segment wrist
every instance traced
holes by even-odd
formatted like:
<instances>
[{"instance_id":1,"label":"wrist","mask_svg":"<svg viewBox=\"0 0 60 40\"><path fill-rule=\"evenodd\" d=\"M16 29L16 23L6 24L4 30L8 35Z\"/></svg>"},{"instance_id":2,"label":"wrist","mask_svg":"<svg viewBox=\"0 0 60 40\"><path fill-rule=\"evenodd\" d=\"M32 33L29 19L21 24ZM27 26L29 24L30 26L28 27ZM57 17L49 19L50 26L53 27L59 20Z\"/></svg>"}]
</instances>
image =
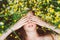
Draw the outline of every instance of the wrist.
<instances>
[{"instance_id":1,"label":"wrist","mask_svg":"<svg viewBox=\"0 0 60 40\"><path fill-rule=\"evenodd\" d=\"M4 40L12 31L13 30L7 29L5 33L4 32L0 38L2 40Z\"/></svg>"}]
</instances>

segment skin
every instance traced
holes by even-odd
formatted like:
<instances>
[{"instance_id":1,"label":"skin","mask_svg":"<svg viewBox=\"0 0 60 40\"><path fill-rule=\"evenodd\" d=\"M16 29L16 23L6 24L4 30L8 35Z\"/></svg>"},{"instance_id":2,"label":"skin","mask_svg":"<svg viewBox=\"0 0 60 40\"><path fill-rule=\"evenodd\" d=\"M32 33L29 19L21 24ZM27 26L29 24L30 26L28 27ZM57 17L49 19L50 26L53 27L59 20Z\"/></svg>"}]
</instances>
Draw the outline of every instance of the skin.
<instances>
[{"instance_id":1,"label":"skin","mask_svg":"<svg viewBox=\"0 0 60 40\"><path fill-rule=\"evenodd\" d=\"M45 39L46 40L47 37L48 40L52 40L52 38L48 35L44 37L40 37L38 34L36 29L37 27L35 22L31 20L28 20L26 24L23 26L25 27L23 27L27 35L27 36L26 40L44 40ZM28 19L31 19L32 15L33 17L32 12L29 12L27 16L30 18ZM37 21L38 21L38 20L37 19Z\"/></svg>"},{"instance_id":2,"label":"skin","mask_svg":"<svg viewBox=\"0 0 60 40\"><path fill-rule=\"evenodd\" d=\"M36 40L40 40L39 39L43 40L42 37L38 36L37 32L36 31L36 24L42 26L47 27L45 28L49 28L58 33L60 33L60 29L55 29L55 27L51 25L50 25L47 23L41 20L39 20L41 19L33 15L31 11L29 12L28 13L28 14L20 19L14 26L13 24L9 30L8 28L6 33L3 33L2 37L1 35L0 38L2 40L4 40L12 31L13 30L14 31L22 27L23 25L27 35L27 39L29 40L29 39L33 40L33 38L36 38ZM48 35L43 38L47 37L48 39L49 40L50 36L49 38ZM32 27L32 25L33 25L33 26ZM33 36L32 37L32 35L33 35ZM4 39L2 39L2 38L3 38ZM51 40L51 39L50 38L50 40Z\"/></svg>"},{"instance_id":3,"label":"skin","mask_svg":"<svg viewBox=\"0 0 60 40\"><path fill-rule=\"evenodd\" d=\"M27 36L26 40L44 40L49 39L47 40L52 40L51 36L48 35L44 37L38 35L36 28L37 28L36 23L35 23L30 20L23 26L25 27L23 27L27 35Z\"/></svg>"},{"instance_id":4,"label":"skin","mask_svg":"<svg viewBox=\"0 0 60 40\"><path fill-rule=\"evenodd\" d=\"M27 24L23 25L25 26L23 27L27 35L27 39L26 37L27 40L32 40L39 37L36 30L36 24L34 22L30 21L28 21Z\"/></svg>"}]
</instances>

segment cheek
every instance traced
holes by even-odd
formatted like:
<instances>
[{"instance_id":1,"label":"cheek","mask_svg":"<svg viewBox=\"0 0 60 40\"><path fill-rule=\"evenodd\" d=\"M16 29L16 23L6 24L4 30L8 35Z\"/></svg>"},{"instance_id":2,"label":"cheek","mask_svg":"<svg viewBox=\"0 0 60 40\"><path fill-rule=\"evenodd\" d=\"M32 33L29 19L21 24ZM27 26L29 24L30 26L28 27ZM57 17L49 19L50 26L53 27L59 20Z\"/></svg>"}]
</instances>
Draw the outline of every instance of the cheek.
<instances>
[{"instance_id":1,"label":"cheek","mask_svg":"<svg viewBox=\"0 0 60 40\"><path fill-rule=\"evenodd\" d=\"M24 30L28 30L28 28L29 30L28 25L26 25L22 28L24 28Z\"/></svg>"}]
</instances>

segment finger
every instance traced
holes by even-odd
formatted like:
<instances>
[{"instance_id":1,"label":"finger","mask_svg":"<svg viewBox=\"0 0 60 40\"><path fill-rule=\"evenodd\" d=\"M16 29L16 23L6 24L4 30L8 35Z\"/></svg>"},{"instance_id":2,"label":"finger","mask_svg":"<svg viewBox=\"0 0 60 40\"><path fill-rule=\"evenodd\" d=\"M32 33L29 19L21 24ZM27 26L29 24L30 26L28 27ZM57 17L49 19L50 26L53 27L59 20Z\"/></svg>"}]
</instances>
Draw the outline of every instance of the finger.
<instances>
[{"instance_id":1,"label":"finger","mask_svg":"<svg viewBox=\"0 0 60 40\"><path fill-rule=\"evenodd\" d=\"M26 21L23 25L23 26L29 23L27 22Z\"/></svg>"},{"instance_id":2,"label":"finger","mask_svg":"<svg viewBox=\"0 0 60 40\"><path fill-rule=\"evenodd\" d=\"M30 21L32 21L37 24L39 24L40 20L38 18L34 17L30 19L32 20Z\"/></svg>"},{"instance_id":3,"label":"finger","mask_svg":"<svg viewBox=\"0 0 60 40\"><path fill-rule=\"evenodd\" d=\"M33 17L29 20L35 21L37 20Z\"/></svg>"},{"instance_id":4,"label":"finger","mask_svg":"<svg viewBox=\"0 0 60 40\"><path fill-rule=\"evenodd\" d=\"M23 22L19 25L23 26L27 24L28 23L27 20Z\"/></svg>"},{"instance_id":5,"label":"finger","mask_svg":"<svg viewBox=\"0 0 60 40\"><path fill-rule=\"evenodd\" d=\"M22 21L26 21L30 19L27 18L23 18L25 19L22 19Z\"/></svg>"},{"instance_id":6,"label":"finger","mask_svg":"<svg viewBox=\"0 0 60 40\"><path fill-rule=\"evenodd\" d=\"M28 21L28 19L24 19L21 21L21 25L22 25Z\"/></svg>"},{"instance_id":7,"label":"finger","mask_svg":"<svg viewBox=\"0 0 60 40\"><path fill-rule=\"evenodd\" d=\"M30 19L33 21L37 21L36 22L40 20L38 17L34 16Z\"/></svg>"},{"instance_id":8,"label":"finger","mask_svg":"<svg viewBox=\"0 0 60 40\"><path fill-rule=\"evenodd\" d=\"M31 11L29 11L27 15L28 16L34 15L33 14L33 12Z\"/></svg>"},{"instance_id":9,"label":"finger","mask_svg":"<svg viewBox=\"0 0 60 40\"><path fill-rule=\"evenodd\" d=\"M23 17L19 20L22 20L28 17L26 16Z\"/></svg>"},{"instance_id":10,"label":"finger","mask_svg":"<svg viewBox=\"0 0 60 40\"><path fill-rule=\"evenodd\" d=\"M27 21L29 20L26 18L20 20L16 23L19 24L18 27L21 23L21 25Z\"/></svg>"},{"instance_id":11,"label":"finger","mask_svg":"<svg viewBox=\"0 0 60 40\"><path fill-rule=\"evenodd\" d=\"M28 12L27 17L29 18L33 16L34 16L32 12L30 12L32 11Z\"/></svg>"},{"instance_id":12,"label":"finger","mask_svg":"<svg viewBox=\"0 0 60 40\"><path fill-rule=\"evenodd\" d=\"M31 18L35 18L35 16L31 16L30 18L33 19Z\"/></svg>"}]
</instances>

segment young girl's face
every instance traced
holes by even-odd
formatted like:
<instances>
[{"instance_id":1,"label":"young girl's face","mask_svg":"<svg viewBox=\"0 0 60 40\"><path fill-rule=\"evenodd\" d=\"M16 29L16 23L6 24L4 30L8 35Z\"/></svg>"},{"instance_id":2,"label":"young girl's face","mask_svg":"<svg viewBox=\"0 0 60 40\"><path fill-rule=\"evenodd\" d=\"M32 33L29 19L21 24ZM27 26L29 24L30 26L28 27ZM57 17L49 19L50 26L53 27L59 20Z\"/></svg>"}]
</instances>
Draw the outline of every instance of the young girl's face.
<instances>
[{"instance_id":1,"label":"young girl's face","mask_svg":"<svg viewBox=\"0 0 60 40\"><path fill-rule=\"evenodd\" d=\"M23 26L25 27L23 27L25 31L32 31L36 30L36 24L34 22L30 21L29 21Z\"/></svg>"}]
</instances>

